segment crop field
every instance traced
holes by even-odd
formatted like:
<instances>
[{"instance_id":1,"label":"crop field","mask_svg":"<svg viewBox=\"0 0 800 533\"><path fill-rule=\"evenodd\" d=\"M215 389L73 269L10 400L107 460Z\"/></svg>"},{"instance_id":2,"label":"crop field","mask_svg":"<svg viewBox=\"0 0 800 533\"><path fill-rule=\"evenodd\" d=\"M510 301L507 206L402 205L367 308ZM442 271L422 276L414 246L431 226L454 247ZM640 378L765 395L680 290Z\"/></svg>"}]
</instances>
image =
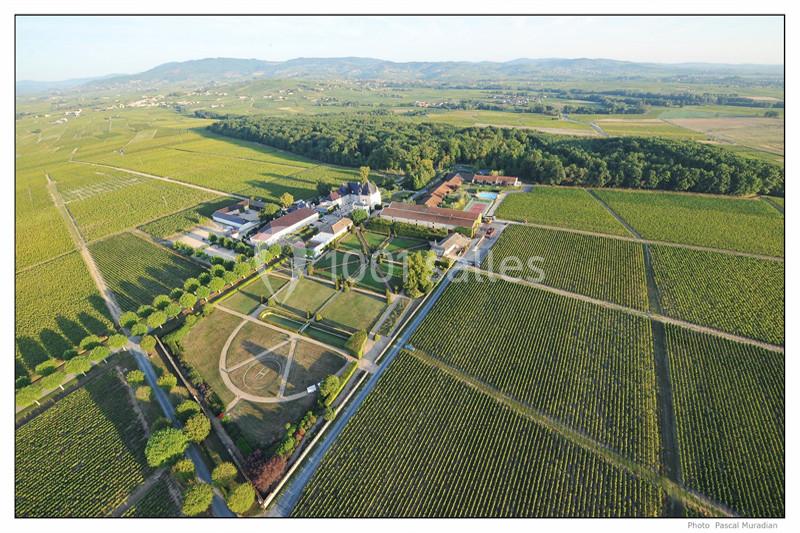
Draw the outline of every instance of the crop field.
<instances>
[{"instance_id":1,"label":"crop field","mask_svg":"<svg viewBox=\"0 0 800 533\"><path fill-rule=\"evenodd\" d=\"M785 513L785 378L784 355L714 337L668 326L666 331L682 474L686 485L723 503L740 515L751 517L783 517Z\"/></svg>"},{"instance_id":2,"label":"crop field","mask_svg":"<svg viewBox=\"0 0 800 533\"><path fill-rule=\"evenodd\" d=\"M691 322L712 327L736 334L780 345L784 344L784 316L785 304L784 263L780 262L665 246L651 246L654 273L659 292L661 306L665 314Z\"/></svg>"},{"instance_id":3,"label":"crop field","mask_svg":"<svg viewBox=\"0 0 800 533\"><path fill-rule=\"evenodd\" d=\"M111 330L112 323L106 307L78 252L72 252L43 265L37 266L15 276L16 291L15 306L16 315L15 332L16 340L17 376L32 372L36 365L51 357L60 358L65 350L76 345L88 334L101 334Z\"/></svg>"},{"instance_id":4,"label":"crop field","mask_svg":"<svg viewBox=\"0 0 800 533\"><path fill-rule=\"evenodd\" d=\"M598 189L596 193L618 214L645 238L775 256L784 256L784 216L773 208L760 200L658 192L639 192L606 190Z\"/></svg>"},{"instance_id":5,"label":"crop field","mask_svg":"<svg viewBox=\"0 0 800 533\"><path fill-rule=\"evenodd\" d=\"M547 285L646 311L648 305L643 248L639 243L517 225L509 225L501 234L482 264L483 269L540 282Z\"/></svg>"},{"instance_id":6,"label":"crop field","mask_svg":"<svg viewBox=\"0 0 800 533\"><path fill-rule=\"evenodd\" d=\"M522 402L581 431L641 464L658 465L659 435L656 414L656 387L652 335L649 321L519 284L499 280L487 281L470 280L451 283L413 336L410 342L414 347Z\"/></svg>"},{"instance_id":7,"label":"crop field","mask_svg":"<svg viewBox=\"0 0 800 533\"><path fill-rule=\"evenodd\" d=\"M60 214L56 208L47 189L45 173L42 169L17 173L15 187L15 268L18 270L35 265L74 249L74 244Z\"/></svg>"},{"instance_id":8,"label":"crop field","mask_svg":"<svg viewBox=\"0 0 800 533\"><path fill-rule=\"evenodd\" d=\"M660 119L632 117L618 118L608 118L602 116L587 115L585 119L581 116L580 121L593 121L605 132L611 136L654 136L677 139L685 139L700 140L706 138L703 134L674 123L667 122Z\"/></svg>"},{"instance_id":9,"label":"crop field","mask_svg":"<svg viewBox=\"0 0 800 533\"><path fill-rule=\"evenodd\" d=\"M179 509L176 506L170 494L167 482L166 477L162 476L145 495L132 507L127 510L123 517L134 518L169 518L182 516Z\"/></svg>"},{"instance_id":10,"label":"crop field","mask_svg":"<svg viewBox=\"0 0 800 533\"><path fill-rule=\"evenodd\" d=\"M163 239L184 231L210 219L214 211L224 206L230 205L231 199L227 197L205 202L193 207L179 212L170 214L144 224L139 229L159 239Z\"/></svg>"},{"instance_id":11,"label":"crop field","mask_svg":"<svg viewBox=\"0 0 800 533\"><path fill-rule=\"evenodd\" d=\"M661 513L663 496L658 488L636 478L552 432L487 395L404 352L396 358L328 452L292 512L296 517L556 517L655 516Z\"/></svg>"},{"instance_id":12,"label":"crop field","mask_svg":"<svg viewBox=\"0 0 800 533\"><path fill-rule=\"evenodd\" d=\"M453 111L431 112L420 119L424 122L445 123L460 127L485 126L530 129L552 134L593 137L598 135L587 123L579 123L563 120L548 115L532 113L520 113L480 110L451 110Z\"/></svg>"},{"instance_id":13,"label":"crop field","mask_svg":"<svg viewBox=\"0 0 800 533\"><path fill-rule=\"evenodd\" d=\"M204 268L176 254L129 233L122 233L94 243L90 246L90 250L109 287L114 293L123 311L131 310L135 311L140 305L150 304L155 296L169 293L173 288L182 286L185 279L198 275Z\"/></svg>"},{"instance_id":14,"label":"crop field","mask_svg":"<svg viewBox=\"0 0 800 533\"><path fill-rule=\"evenodd\" d=\"M54 406L24 425L15 432L15 510L17 515L29 517L93 517L106 515L122 503L130 492L143 482L148 472L143 453L145 442L144 431L131 406L128 394L115 374L108 371L58 402Z\"/></svg>"},{"instance_id":15,"label":"crop field","mask_svg":"<svg viewBox=\"0 0 800 533\"><path fill-rule=\"evenodd\" d=\"M629 235L627 230L598 202L585 189L535 186L531 193L509 193L495 213L497 218L584 230L623 236Z\"/></svg>"},{"instance_id":16,"label":"crop field","mask_svg":"<svg viewBox=\"0 0 800 533\"><path fill-rule=\"evenodd\" d=\"M350 290L339 294L321 311L325 319L354 330L363 330L368 331L383 312L386 306L385 299Z\"/></svg>"},{"instance_id":17,"label":"crop field","mask_svg":"<svg viewBox=\"0 0 800 533\"><path fill-rule=\"evenodd\" d=\"M60 167L51 175L85 238L90 241L142 224L168 213L185 209L216 197L212 194L179 185L133 175L122 172L81 165L73 165L68 167Z\"/></svg>"}]
</instances>

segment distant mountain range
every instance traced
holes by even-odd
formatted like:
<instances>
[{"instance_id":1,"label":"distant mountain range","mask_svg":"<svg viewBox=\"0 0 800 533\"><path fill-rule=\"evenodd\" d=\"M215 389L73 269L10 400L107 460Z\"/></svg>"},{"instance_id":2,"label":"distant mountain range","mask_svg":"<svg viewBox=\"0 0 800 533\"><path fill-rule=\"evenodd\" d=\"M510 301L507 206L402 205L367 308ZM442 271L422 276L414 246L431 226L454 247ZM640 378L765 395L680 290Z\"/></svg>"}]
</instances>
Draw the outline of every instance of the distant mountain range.
<instances>
[{"instance_id":1,"label":"distant mountain range","mask_svg":"<svg viewBox=\"0 0 800 533\"><path fill-rule=\"evenodd\" d=\"M253 79L292 79L325 80L338 79L359 80L460 82L502 80L549 80L565 78L621 78L690 76L694 77L759 76L774 79L783 79L783 65L743 65L696 63L672 64L642 63L604 59L556 59L520 59L504 62L474 62L456 61L434 62L395 62L370 58L345 57L341 58L300 58L279 62L254 59L212 58L166 63L141 73L128 75L113 75L96 78L70 80L53 82L17 81L16 87L19 94L55 90L142 87L181 84L225 83Z\"/></svg>"}]
</instances>

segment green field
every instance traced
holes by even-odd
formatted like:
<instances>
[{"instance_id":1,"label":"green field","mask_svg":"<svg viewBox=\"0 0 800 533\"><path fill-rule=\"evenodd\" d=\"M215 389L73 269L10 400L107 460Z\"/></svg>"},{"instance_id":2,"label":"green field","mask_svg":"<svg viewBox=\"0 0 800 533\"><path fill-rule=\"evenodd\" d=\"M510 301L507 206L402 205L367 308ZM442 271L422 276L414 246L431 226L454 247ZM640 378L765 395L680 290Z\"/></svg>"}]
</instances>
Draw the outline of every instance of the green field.
<instances>
[{"instance_id":1,"label":"green field","mask_svg":"<svg viewBox=\"0 0 800 533\"><path fill-rule=\"evenodd\" d=\"M667 246L651 246L654 273L660 296L660 304L665 314L691 322L716 328L732 333L780 345L784 344L784 316L785 306L784 263L712 252L698 251Z\"/></svg>"},{"instance_id":2,"label":"green field","mask_svg":"<svg viewBox=\"0 0 800 533\"><path fill-rule=\"evenodd\" d=\"M509 193L495 213L497 218L555 226L624 236L628 235L626 229L598 202L585 190L581 189L535 186L531 193Z\"/></svg>"},{"instance_id":3,"label":"green field","mask_svg":"<svg viewBox=\"0 0 800 533\"><path fill-rule=\"evenodd\" d=\"M182 516L180 510L175 504L170 494L166 477L162 476L144 496L132 507L127 510L122 517L135 518L169 518Z\"/></svg>"},{"instance_id":4,"label":"green field","mask_svg":"<svg viewBox=\"0 0 800 533\"><path fill-rule=\"evenodd\" d=\"M85 239L91 241L147 222L169 213L180 211L204 201L212 199L215 195L183 186L97 167L74 164L70 166L60 167L51 173L71 213L75 219Z\"/></svg>"},{"instance_id":5,"label":"green field","mask_svg":"<svg viewBox=\"0 0 800 533\"><path fill-rule=\"evenodd\" d=\"M126 387L113 372L105 372L20 428L15 431L15 512L18 516L33 517L94 517L105 516L125 501L128 494L143 482L148 473L143 453L145 442L144 431L131 406Z\"/></svg>"},{"instance_id":6,"label":"green field","mask_svg":"<svg viewBox=\"0 0 800 533\"><path fill-rule=\"evenodd\" d=\"M643 248L639 243L510 224L503 231L482 264L482 268L533 281L637 309L646 310L648 305Z\"/></svg>"},{"instance_id":7,"label":"green field","mask_svg":"<svg viewBox=\"0 0 800 533\"><path fill-rule=\"evenodd\" d=\"M235 311L246 314L252 313L270 297L274 295L285 285L290 281L288 279L271 275L260 275L252 282L241 288L230 296L224 299L223 305Z\"/></svg>"},{"instance_id":8,"label":"green field","mask_svg":"<svg viewBox=\"0 0 800 533\"><path fill-rule=\"evenodd\" d=\"M336 293L335 289L330 285L305 278L290 281L277 297L277 302L283 306L295 312L299 312L303 314L309 313L313 314L328 300Z\"/></svg>"},{"instance_id":9,"label":"green field","mask_svg":"<svg viewBox=\"0 0 800 533\"><path fill-rule=\"evenodd\" d=\"M562 421L640 463L655 466L659 463L659 435L656 414L655 374L651 328L647 320L503 280L475 281L451 283L413 336L410 343L418 349L555 419Z\"/></svg>"},{"instance_id":10,"label":"green field","mask_svg":"<svg viewBox=\"0 0 800 533\"><path fill-rule=\"evenodd\" d=\"M15 275L16 293L15 303L16 319L15 326L16 348L16 376L33 373L33 367L49 358L61 358L64 351L78 344L82 338L91 333L100 334L107 332L113 327L110 315L79 253L73 252L45 264Z\"/></svg>"},{"instance_id":11,"label":"green field","mask_svg":"<svg viewBox=\"0 0 800 533\"><path fill-rule=\"evenodd\" d=\"M653 192L617 191L598 189L596 193L644 238L775 256L784 256L784 220L783 215L764 202L756 199L744 199L716 196Z\"/></svg>"},{"instance_id":12,"label":"green field","mask_svg":"<svg viewBox=\"0 0 800 533\"><path fill-rule=\"evenodd\" d=\"M785 513L785 380L784 355L685 330L667 326L667 342L683 482L689 487L723 503L743 517L783 517Z\"/></svg>"},{"instance_id":13,"label":"green field","mask_svg":"<svg viewBox=\"0 0 800 533\"><path fill-rule=\"evenodd\" d=\"M188 229L198 224L208 221L212 215L214 211L231 203L230 198L223 198L203 203L188 209L175 213L170 214L142 225L139 229L157 238L163 239Z\"/></svg>"},{"instance_id":14,"label":"green field","mask_svg":"<svg viewBox=\"0 0 800 533\"><path fill-rule=\"evenodd\" d=\"M292 512L295 517L567 517L656 516L661 513L663 496L659 489L636 478L535 423L530 418L405 352L397 357L332 446Z\"/></svg>"},{"instance_id":15,"label":"green field","mask_svg":"<svg viewBox=\"0 0 800 533\"><path fill-rule=\"evenodd\" d=\"M385 299L361 293L351 290L339 294L326 306L322 312L324 318L350 329L369 331L372 326L385 309L386 305Z\"/></svg>"},{"instance_id":16,"label":"green field","mask_svg":"<svg viewBox=\"0 0 800 533\"><path fill-rule=\"evenodd\" d=\"M131 310L135 311L140 305L151 304L155 296L169 293L173 288L182 287L185 280L201 273L204 269L198 265L176 254L129 233L122 233L94 243L89 248L109 288L113 291L120 306L124 311Z\"/></svg>"}]
</instances>

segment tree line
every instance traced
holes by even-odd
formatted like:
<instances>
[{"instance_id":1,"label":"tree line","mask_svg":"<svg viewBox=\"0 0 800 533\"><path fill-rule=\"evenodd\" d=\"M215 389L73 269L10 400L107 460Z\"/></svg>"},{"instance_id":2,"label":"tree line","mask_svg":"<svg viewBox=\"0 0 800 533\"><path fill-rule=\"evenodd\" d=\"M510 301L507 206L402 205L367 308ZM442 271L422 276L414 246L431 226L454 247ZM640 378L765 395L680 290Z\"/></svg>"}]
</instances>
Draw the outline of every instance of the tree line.
<instances>
[{"instance_id":1,"label":"tree line","mask_svg":"<svg viewBox=\"0 0 800 533\"><path fill-rule=\"evenodd\" d=\"M649 137L575 138L559 137L521 129L486 127L459 128L445 124L417 123L403 120L386 113L340 114L292 118L227 116L209 126L212 132L274 146L332 164L355 167L365 165L375 169L404 172L415 190L424 187L435 175L459 163L500 170L505 174L519 176L523 181L552 184L655 189L741 195L758 193L784 195L784 170L775 164L742 156L721 148L692 141Z\"/></svg>"}]
</instances>

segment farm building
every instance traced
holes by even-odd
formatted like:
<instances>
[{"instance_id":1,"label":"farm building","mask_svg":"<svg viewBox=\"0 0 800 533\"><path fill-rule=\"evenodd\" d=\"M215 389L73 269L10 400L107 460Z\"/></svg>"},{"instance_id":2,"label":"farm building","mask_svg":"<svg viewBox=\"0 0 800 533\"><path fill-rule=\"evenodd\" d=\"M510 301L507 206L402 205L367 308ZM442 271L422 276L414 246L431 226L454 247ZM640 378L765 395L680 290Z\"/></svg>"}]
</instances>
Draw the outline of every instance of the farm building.
<instances>
[{"instance_id":1,"label":"farm building","mask_svg":"<svg viewBox=\"0 0 800 533\"><path fill-rule=\"evenodd\" d=\"M440 257L455 259L457 257L469 246L471 240L465 236L459 233L453 233L439 242L432 245L431 249Z\"/></svg>"},{"instance_id":2,"label":"farm building","mask_svg":"<svg viewBox=\"0 0 800 533\"><path fill-rule=\"evenodd\" d=\"M460 188L463 183L463 180L460 174L456 173L443 182L430 193L424 201L424 205L428 207L437 207L441 204L445 197Z\"/></svg>"},{"instance_id":3,"label":"farm building","mask_svg":"<svg viewBox=\"0 0 800 533\"><path fill-rule=\"evenodd\" d=\"M377 207L381 204L381 195L379 189L374 183L368 181L364 183L354 182L348 182L340 186L338 190L332 191L320 204L320 208L327 210L337 207L344 213L349 213L355 209L363 209L369 212Z\"/></svg>"},{"instance_id":4,"label":"farm building","mask_svg":"<svg viewBox=\"0 0 800 533\"><path fill-rule=\"evenodd\" d=\"M258 201L246 199L232 205L216 210L212 215L212 219L226 227L234 230L233 238L237 238L246 235L251 231L258 227L260 221L259 217L259 213L265 204Z\"/></svg>"},{"instance_id":5,"label":"farm building","mask_svg":"<svg viewBox=\"0 0 800 533\"><path fill-rule=\"evenodd\" d=\"M444 229L452 231L463 228L473 235L481 221L481 214L437 207L430 207L422 205L393 202L379 213L380 218L390 221L416 225L437 229Z\"/></svg>"},{"instance_id":6,"label":"farm building","mask_svg":"<svg viewBox=\"0 0 800 533\"><path fill-rule=\"evenodd\" d=\"M508 187L509 186L515 187L520 185L519 179L517 177L507 176L499 176L478 174L474 174L472 178L472 183L477 184L482 184L500 186Z\"/></svg>"},{"instance_id":7,"label":"farm building","mask_svg":"<svg viewBox=\"0 0 800 533\"><path fill-rule=\"evenodd\" d=\"M352 227L353 223L350 219L345 217L340 219L336 222L322 228L308 243L308 248L312 253L313 257L318 257L327 246L346 232Z\"/></svg>"},{"instance_id":8,"label":"farm building","mask_svg":"<svg viewBox=\"0 0 800 533\"><path fill-rule=\"evenodd\" d=\"M316 221L319 217L318 213L313 209L309 208L301 208L293 211L279 218L275 219L250 238L252 245L263 245L268 246L274 244L282 238L311 224Z\"/></svg>"}]
</instances>

